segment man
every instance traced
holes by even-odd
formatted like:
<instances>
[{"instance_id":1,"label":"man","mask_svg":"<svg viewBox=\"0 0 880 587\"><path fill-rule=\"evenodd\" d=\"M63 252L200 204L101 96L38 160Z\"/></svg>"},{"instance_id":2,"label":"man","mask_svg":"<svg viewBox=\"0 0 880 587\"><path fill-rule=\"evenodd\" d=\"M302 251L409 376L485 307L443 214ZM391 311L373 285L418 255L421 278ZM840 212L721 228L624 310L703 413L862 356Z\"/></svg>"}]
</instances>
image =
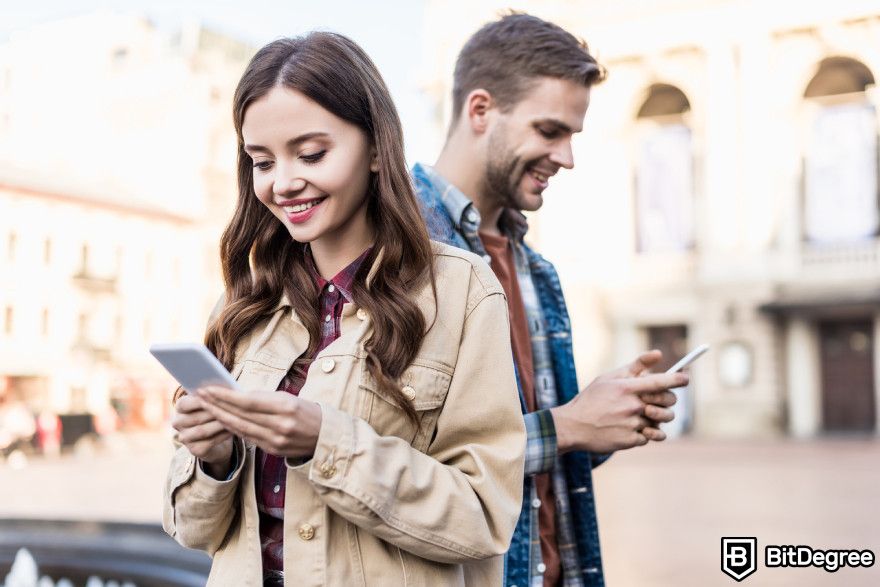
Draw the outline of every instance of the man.
<instances>
[{"instance_id":1,"label":"man","mask_svg":"<svg viewBox=\"0 0 880 587\"><path fill-rule=\"evenodd\" d=\"M604 585L590 470L614 451L665 439L658 424L672 420L673 393L668 389L687 384L687 375L648 374L648 369L662 358L659 351L646 352L629 366L601 376L578 394L567 310L555 268L522 242L527 226L522 211L538 211L550 178L561 168L572 169L571 136L582 129L592 86L604 79L604 70L589 53L585 44L556 25L526 14L511 14L481 28L465 45L456 62L453 92L453 118L445 145L434 167L416 164L413 176L432 237L476 252L490 263L507 293L514 355L528 436L523 510L506 560L506 585L518 587Z\"/></svg>"}]
</instances>

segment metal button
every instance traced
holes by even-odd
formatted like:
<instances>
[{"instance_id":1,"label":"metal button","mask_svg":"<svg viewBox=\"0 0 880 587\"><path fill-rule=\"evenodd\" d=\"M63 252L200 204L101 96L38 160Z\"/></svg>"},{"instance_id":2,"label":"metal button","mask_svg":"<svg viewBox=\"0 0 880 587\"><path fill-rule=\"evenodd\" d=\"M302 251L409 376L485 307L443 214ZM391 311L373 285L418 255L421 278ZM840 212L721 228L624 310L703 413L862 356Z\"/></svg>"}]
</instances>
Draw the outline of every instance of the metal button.
<instances>
[{"instance_id":1,"label":"metal button","mask_svg":"<svg viewBox=\"0 0 880 587\"><path fill-rule=\"evenodd\" d=\"M335 291L335 286L331 283L328 287L328 291L332 293L333 292Z\"/></svg>"},{"instance_id":2,"label":"metal button","mask_svg":"<svg viewBox=\"0 0 880 587\"><path fill-rule=\"evenodd\" d=\"M326 478L330 478L334 476L337 471L336 467L329 462L324 462L320 468L321 474Z\"/></svg>"},{"instance_id":3,"label":"metal button","mask_svg":"<svg viewBox=\"0 0 880 587\"><path fill-rule=\"evenodd\" d=\"M328 358L322 361L321 366L322 371L326 373L330 373L334 369L335 365L335 360Z\"/></svg>"},{"instance_id":4,"label":"metal button","mask_svg":"<svg viewBox=\"0 0 880 587\"><path fill-rule=\"evenodd\" d=\"M472 209L468 211L467 215L467 219L471 222L477 222L478 218L477 212Z\"/></svg>"},{"instance_id":5,"label":"metal button","mask_svg":"<svg viewBox=\"0 0 880 587\"><path fill-rule=\"evenodd\" d=\"M491 264L491 256L487 254L483 256L483 260L488 264Z\"/></svg>"},{"instance_id":6,"label":"metal button","mask_svg":"<svg viewBox=\"0 0 880 587\"><path fill-rule=\"evenodd\" d=\"M332 315L331 314L327 314L324 319L326 321L324 322L328 322L332 319Z\"/></svg>"},{"instance_id":7,"label":"metal button","mask_svg":"<svg viewBox=\"0 0 880 587\"><path fill-rule=\"evenodd\" d=\"M357 317L361 320L365 320L367 318L367 314L365 310L363 308L359 308L356 313Z\"/></svg>"},{"instance_id":8,"label":"metal button","mask_svg":"<svg viewBox=\"0 0 880 587\"><path fill-rule=\"evenodd\" d=\"M273 493L278 494L281 488L279 484L276 484L273 488Z\"/></svg>"},{"instance_id":9,"label":"metal button","mask_svg":"<svg viewBox=\"0 0 880 587\"><path fill-rule=\"evenodd\" d=\"M301 539L305 541L311 540L314 537L315 531L314 527L307 523L300 525L298 532Z\"/></svg>"},{"instance_id":10,"label":"metal button","mask_svg":"<svg viewBox=\"0 0 880 587\"><path fill-rule=\"evenodd\" d=\"M539 573L544 573L546 570L546 565L543 563L539 563L536 568Z\"/></svg>"},{"instance_id":11,"label":"metal button","mask_svg":"<svg viewBox=\"0 0 880 587\"><path fill-rule=\"evenodd\" d=\"M541 500L536 498L534 499L533 499L531 503L532 507L536 509L541 507Z\"/></svg>"},{"instance_id":12,"label":"metal button","mask_svg":"<svg viewBox=\"0 0 880 587\"><path fill-rule=\"evenodd\" d=\"M414 400L416 396L416 392L414 388L408 385L402 388L402 390L406 397L411 400Z\"/></svg>"}]
</instances>

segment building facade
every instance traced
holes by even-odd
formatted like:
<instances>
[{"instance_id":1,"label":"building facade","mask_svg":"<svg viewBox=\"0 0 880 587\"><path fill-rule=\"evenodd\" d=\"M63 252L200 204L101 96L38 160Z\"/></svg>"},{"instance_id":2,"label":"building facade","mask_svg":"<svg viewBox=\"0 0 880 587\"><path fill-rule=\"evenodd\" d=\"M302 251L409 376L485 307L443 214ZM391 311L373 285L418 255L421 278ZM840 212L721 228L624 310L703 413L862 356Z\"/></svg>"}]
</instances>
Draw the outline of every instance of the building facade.
<instances>
[{"instance_id":1,"label":"building facade","mask_svg":"<svg viewBox=\"0 0 880 587\"><path fill-rule=\"evenodd\" d=\"M146 351L154 341L202 340L205 318L222 291L217 242L236 200L235 163L236 144L231 115L232 91L254 49L196 24L168 31L136 15L97 13L37 26L14 34L0 45L0 370L0 390L25 400L34 412L105 414L112 406L126 424L158 427L167 415L174 382Z\"/></svg>"},{"instance_id":2,"label":"building facade","mask_svg":"<svg viewBox=\"0 0 880 587\"><path fill-rule=\"evenodd\" d=\"M878 212L878 94L874 81L880 73L880 10L875 3L851 0L828 4L707 0L646 2L633 1L533 2L525 10L554 21L587 40L593 53L609 70L608 79L593 91L584 131L574 139L575 169L553 178L531 240L559 267L573 315L576 357L584 385L599 371L626 362L647 346L664 349L669 364L699 343L710 343L713 350L693 365L691 387L683 391L676 431L716 436L815 435L826 433L877 434L880 429L880 254ZM443 39L426 39L441 46L439 64L427 72L423 86L435 102L439 129L449 120L450 83L455 54L469 34L496 15L501 3L462 3L459 10L438 1L427 16Z\"/></svg>"}]
</instances>

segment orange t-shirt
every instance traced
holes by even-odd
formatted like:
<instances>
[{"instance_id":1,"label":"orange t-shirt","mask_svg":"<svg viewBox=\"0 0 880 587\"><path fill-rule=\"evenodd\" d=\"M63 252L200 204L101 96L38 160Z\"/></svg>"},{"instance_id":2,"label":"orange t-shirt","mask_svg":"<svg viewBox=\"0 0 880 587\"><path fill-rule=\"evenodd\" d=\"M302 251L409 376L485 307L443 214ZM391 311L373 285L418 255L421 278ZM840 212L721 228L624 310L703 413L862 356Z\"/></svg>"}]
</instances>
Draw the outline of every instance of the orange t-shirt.
<instances>
[{"instance_id":1,"label":"orange t-shirt","mask_svg":"<svg viewBox=\"0 0 880 587\"><path fill-rule=\"evenodd\" d=\"M537 409L534 385L533 357L529 330L523 300L518 281L513 251L508 238L498 235L479 233L480 238L491 259L491 267L498 278L507 296L511 331L511 341L525 403L528 411L533 412ZM548 472L533 476L538 496L541 503L539 510L539 529L543 562L546 567L544 574L544 587L555 587L559 584L561 576L561 565L556 538L555 501L552 484L552 478Z\"/></svg>"}]
</instances>

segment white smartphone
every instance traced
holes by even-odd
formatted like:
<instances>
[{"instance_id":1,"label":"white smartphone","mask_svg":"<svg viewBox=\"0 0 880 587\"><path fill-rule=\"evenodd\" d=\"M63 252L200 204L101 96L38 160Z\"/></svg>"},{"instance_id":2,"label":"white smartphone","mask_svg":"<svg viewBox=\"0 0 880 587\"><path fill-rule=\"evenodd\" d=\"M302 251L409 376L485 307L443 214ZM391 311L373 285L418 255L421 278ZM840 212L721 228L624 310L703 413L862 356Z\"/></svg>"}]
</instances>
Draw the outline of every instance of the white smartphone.
<instances>
[{"instance_id":1,"label":"white smartphone","mask_svg":"<svg viewBox=\"0 0 880 587\"><path fill-rule=\"evenodd\" d=\"M701 344L686 355L666 371L667 374L675 373L680 371L687 367L688 365L701 356L711 348L708 344Z\"/></svg>"},{"instance_id":2,"label":"white smartphone","mask_svg":"<svg viewBox=\"0 0 880 587\"><path fill-rule=\"evenodd\" d=\"M188 393L193 393L202 386L215 385L226 387L235 390L240 390L236 381L219 360L203 345L199 343L170 343L168 344L155 344L150 347L149 351L181 385Z\"/></svg>"}]
</instances>

